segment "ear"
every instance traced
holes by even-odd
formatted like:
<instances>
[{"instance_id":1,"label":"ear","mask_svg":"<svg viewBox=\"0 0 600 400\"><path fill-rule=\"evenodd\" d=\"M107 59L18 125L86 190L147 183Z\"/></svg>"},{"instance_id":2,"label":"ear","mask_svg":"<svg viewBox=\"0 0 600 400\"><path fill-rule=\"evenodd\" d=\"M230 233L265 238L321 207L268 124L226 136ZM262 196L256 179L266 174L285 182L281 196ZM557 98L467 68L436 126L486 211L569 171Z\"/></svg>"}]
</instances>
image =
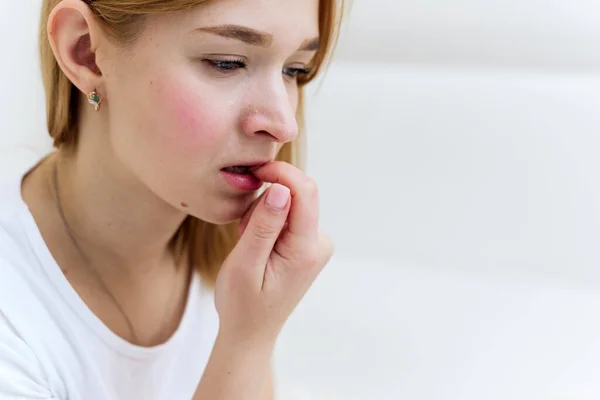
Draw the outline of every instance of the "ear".
<instances>
[{"instance_id":1,"label":"ear","mask_svg":"<svg viewBox=\"0 0 600 400\"><path fill-rule=\"evenodd\" d=\"M54 8L49 17L47 29L49 41L56 59L60 67L69 80L81 91L85 94L95 90L101 85L102 73L96 63L96 48L102 34L92 12L82 0L63 0Z\"/></svg>"}]
</instances>

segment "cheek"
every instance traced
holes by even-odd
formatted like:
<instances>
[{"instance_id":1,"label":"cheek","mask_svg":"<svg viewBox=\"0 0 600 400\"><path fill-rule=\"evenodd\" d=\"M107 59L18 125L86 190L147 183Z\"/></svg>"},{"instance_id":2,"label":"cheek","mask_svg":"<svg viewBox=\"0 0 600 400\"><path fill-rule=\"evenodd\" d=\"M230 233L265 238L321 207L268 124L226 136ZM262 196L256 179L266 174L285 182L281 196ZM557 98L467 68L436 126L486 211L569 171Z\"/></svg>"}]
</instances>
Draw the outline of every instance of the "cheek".
<instances>
[{"instance_id":1,"label":"cheek","mask_svg":"<svg viewBox=\"0 0 600 400\"><path fill-rule=\"evenodd\" d=\"M151 85L155 87L156 104L154 129L158 128L160 138L168 142L165 145L182 153L205 154L215 149L228 140L227 133L232 130L231 126L234 122L232 113L227 104L220 103L220 99L213 95L208 88L200 88L196 85L185 84L182 79L173 77L164 77Z\"/></svg>"}]
</instances>

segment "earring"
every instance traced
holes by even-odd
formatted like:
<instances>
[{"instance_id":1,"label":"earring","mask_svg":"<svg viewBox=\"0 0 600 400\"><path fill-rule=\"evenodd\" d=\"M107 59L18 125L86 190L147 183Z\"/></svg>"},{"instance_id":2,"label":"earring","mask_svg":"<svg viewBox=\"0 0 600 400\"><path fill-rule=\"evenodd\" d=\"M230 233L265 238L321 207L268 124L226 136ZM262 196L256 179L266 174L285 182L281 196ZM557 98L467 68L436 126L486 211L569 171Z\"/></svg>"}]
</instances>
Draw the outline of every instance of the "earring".
<instances>
[{"instance_id":1,"label":"earring","mask_svg":"<svg viewBox=\"0 0 600 400\"><path fill-rule=\"evenodd\" d=\"M96 91L92 91L92 92L88 94L88 102L95 107L95 111L99 111L102 101L100 96Z\"/></svg>"}]
</instances>

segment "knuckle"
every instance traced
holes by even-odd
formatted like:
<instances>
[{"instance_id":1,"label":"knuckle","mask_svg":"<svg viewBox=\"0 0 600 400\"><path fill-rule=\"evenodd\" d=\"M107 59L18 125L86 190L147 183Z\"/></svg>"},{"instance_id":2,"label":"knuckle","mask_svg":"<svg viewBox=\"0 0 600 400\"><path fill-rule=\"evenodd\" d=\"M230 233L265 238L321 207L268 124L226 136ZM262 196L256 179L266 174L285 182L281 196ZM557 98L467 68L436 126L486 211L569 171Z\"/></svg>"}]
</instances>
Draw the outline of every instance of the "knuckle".
<instances>
[{"instance_id":1,"label":"knuckle","mask_svg":"<svg viewBox=\"0 0 600 400\"><path fill-rule=\"evenodd\" d=\"M282 256L289 264L292 267L305 271L320 271L328 263L332 256L334 251L334 245L332 239L319 230L318 235L312 243L309 242L299 243L291 241L282 240L278 242L277 247L278 254Z\"/></svg>"},{"instance_id":2,"label":"knuckle","mask_svg":"<svg viewBox=\"0 0 600 400\"><path fill-rule=\"evenodd\" d=\"M328 259L334 254L335 250L335 246L331 238L325 235L324 252Z\"/></svg>"},{"instance_id":3,"label":"knuckle","mask_svg":"<svg viewBox=\"0 0 600 400\"><path fill-rule=\"evenodd\" d=\"M312 268L320 266L322 262L322 256L321 258L322 251L322 247L320 241L316 241L303 255L303 260L308 267Z\"/></svg>"},{"instance_id":4,"label":"knuckle","mask_svg":"<svg viewBox=\"0 0 600 400\"><path fill-rule=\"evenodd\" d=\"M263 219L259 219L252 224L251 232L252 230L253 235L261 239L267 239L271 238L277 234L277 229L271 224Z\"/></svg>"},{"instance_id":5,"label":"knuckle","mask_svg":"<svg viewBox=\"0 0 600 400\"><path fill-rule=\"evenodd\" d=\"M318 263L318 258L317 253L312 246L301 245L284 240L279 242L278 243L278 252L295 268L301 269L301 270L312 267Z\"/></svg>"},{"instance_id":6,"label":"knuckle","mask_svg":"<svg viewBox=\"0 0 600 400\"><path fill-rule=\"evenodd\" d=\"M334 245L332 239L327 235L321 232L320 237L320 263L323 267L329 262L333 255L334 251Z\"/></svg>"},{"instance_id":7,"label":"knuckle","mask_svg":"<svg viewBox=\"0 0 600 400\"><path fill-rule=\"evenodd\" d=\"M327 265L331 259L333 255L333 252L328 252L330 253L325 253L323 261L323 266Z\"/></svg>"},{"instance_id":8,"label":"knuckle","mask_svg":"<svg viewBox=\"0 0 600 400\"><path fill-rule=\"evenodd\" d=\"M333 255L334 247L333 243L330 237L320 232L318 241L301 253L298 257L298 261L309 268L323 268L329 261Z\"/></svg>"},{"instance_id":9,"label":"knuckle","mask_svg":"<svg viewBox=\"0 0 600 400\"><path fill-rule=\"evenodd\" d=\"M306 251L302 256L302 263L310 267L311 267L315 266L319 264L319 261L318 252L314 250L310 250L312 251Z\"/></svg>"},{"instance_id":10,"label":"knuckle","mask_svg":"<svg viewBox=\"0 0 600 400\"><path fill-rule=\"evenodd\" d=\"M310 178L304 183L303 188L304 192L308 194L311 197L318 197L319 195L319 189L317 183L312 179Z\"/></svg>"},{"instance_id":11,"label":"knuckle","mask_svg":"<svg viewBox=\"0 0 600 400\"><path fill-rule=\"evenodd\" d=\"M295 246L291 244L289 240L278 240L277 245L277 251L279 255L283 257L286 261L290 262L294 262L297 258L297 252Z\"/></svg>"},{"instance_id":12,"label":"knuckle","mask_svg":"<svg viewBox=\"0 0 600 400\"><path fill-rule=\"evenodd\" d=\"M319 230L319 239L318 239L321 246L328 251L333 252L334 244L332 238L321 230Z\"/></svg>"}]
</instances>

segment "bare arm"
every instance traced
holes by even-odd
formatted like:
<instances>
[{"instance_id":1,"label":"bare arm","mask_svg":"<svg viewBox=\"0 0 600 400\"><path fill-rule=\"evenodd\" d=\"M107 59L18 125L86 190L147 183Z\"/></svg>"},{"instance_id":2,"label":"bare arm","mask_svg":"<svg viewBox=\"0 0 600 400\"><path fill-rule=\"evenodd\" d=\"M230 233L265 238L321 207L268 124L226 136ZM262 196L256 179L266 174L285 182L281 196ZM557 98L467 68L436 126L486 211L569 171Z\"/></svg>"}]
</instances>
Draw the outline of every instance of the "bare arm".
<instances>
[{"instance_id":1,"label":"bare arm","mask_svg":"<svg viewBox=\"0 0 600 400\"><path fill-rule=\"evenodd\" d=\"M218 337L201 381L194 396L193 400L273 400L271 361L273 349L273 343L256 344L244 343L236 343L223 337Z\"/></svg>"},{"instance_id":2,"label":"bare arm","mask_svg":"<svg viewBox=\"0 0 600 400\"><path fill-rule=\"evenodd\" d=\"M269 370L267 374L267 380L265 385L264 388L262 399L267 400L275 400L274 376L273 372L272 365L271 363L271 368L269 368Z\"/></svg>"},{"instance_id":3,"label":"bare arm","mask_svg":"<svg viewBox=\"0 0 600 400\"><path fill-rule=\"evenodd\" d=\"M252 171L257 178L273 184L263 195L257 199L240 222L240 237L238 243L221 266L215 288L215 303L219 318L219 333L201 381L192 400L271 400L273 396L271 361L276 338L289 316L330 258L333 251L331 240L319 229L318 189L315 182L294 166L281 162L273 162Z\"/></svg>"}]
</instances>

